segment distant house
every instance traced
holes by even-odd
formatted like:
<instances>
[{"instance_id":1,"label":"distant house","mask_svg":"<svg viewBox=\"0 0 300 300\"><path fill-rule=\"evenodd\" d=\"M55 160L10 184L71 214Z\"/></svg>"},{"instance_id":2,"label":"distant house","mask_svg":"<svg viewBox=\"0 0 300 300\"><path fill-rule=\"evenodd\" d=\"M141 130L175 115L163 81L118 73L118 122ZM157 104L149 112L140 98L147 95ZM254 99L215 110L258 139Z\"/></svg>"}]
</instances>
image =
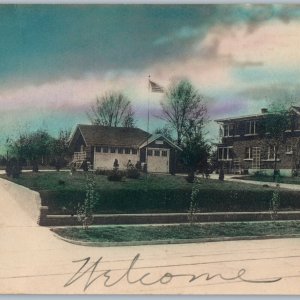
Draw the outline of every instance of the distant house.
<instances>
[{"instance_id":1,"label":"distant house","mask_svg":"<svg viewBox=\"0 0 300 300\"><path fill-rule=\"evenodd\" d=\"M262 109L260 114L232 117L214 120L220 124L221 142L217 145L218 149L218 161L222 162L225 172L230 173L250 173L259 172L271 175L275 160L274 146L267 143L267 132L262 133L258 132L262 121L268 113L268 109ZM291 121L291 128L285 131L284 143L280 144L279 155L277 158L277 167L280 171L280 174L290 176L295 171L300 172L300 107L294 106L289 109Z\"/></svg>"},{"instance_id":2,"label":"distant house","mask_svg":"<svg viewBox=\"0 0 300 300\"><path fill-rule=\"evenodd\" d=\"M93 169L112 169L115 160L118 159L119 169L126 169L129 161L134 165L139 161L142 166L146 163L148 172L161 173L174 173L175 171L177 152L182 150L171 141L162 135L152 135L138 128L113 127L109 127L97 125L78 125L70 138L69 148L73 154L73 163L79 167L85 159L89 162Z\"/></svg>"}]
</instances>

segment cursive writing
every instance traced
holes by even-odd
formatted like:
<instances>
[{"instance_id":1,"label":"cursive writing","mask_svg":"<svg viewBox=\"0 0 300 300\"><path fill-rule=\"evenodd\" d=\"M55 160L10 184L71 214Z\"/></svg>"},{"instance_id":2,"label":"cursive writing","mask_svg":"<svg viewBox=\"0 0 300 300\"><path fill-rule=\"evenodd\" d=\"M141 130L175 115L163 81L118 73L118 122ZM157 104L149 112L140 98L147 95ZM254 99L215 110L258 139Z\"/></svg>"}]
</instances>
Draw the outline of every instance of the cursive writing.
<instances>
[{"instance_id":1,"label":"cursive writing","mask_svg":"<svg viewBox=\"0 0 300 300\"><path fill-rule=\"evenodd\" d=\"M254 279L249 279L245 278L246 273L246 269L243 268L239 269L235 275L231 277L227 277L219 273L215 274L211 274L207 272L198 275L194 274L186 273L175 274L167 272L155 280L149 280L150 272L147 272L135 279L132 278L134 268L140 258L140 254L137 254L133 259L127 269L120 277L115 280L112 279L113 270L109 269L99 273L97 269L102 261L103 257L101 257L95 262L90 265L88 265L91 259L90 256L81 260L72 261L75 263L83 263L75 273L66 283L63 287L67 287L73 284L77 281L85 276L87 277L84 286L84 292L97 280L104 277L104 287L112 287L123 281L127 282L129 284L140 284L144 286L149 286L157 284L165 285L171 282L175 278L184 277L188 283L191 283L202 278L207 281L218 278L224 281L231 281L238 280L249 283L273 283L281 280L283 278L262 279L264 280Z\"/></svg>"}]
</instances>

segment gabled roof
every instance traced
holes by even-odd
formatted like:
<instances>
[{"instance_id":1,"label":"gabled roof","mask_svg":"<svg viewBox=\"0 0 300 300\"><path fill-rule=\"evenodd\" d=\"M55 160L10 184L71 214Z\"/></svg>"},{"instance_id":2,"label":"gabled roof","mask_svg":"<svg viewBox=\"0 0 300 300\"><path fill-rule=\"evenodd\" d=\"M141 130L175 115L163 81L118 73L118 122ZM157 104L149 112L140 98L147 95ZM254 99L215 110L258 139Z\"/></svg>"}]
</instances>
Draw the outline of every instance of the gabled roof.
<instances>
[{"instance_id":1,"label":"gabled roof","mask_svg":"<svg viewBox=\"0 0 300 300\"><path fill-rule=\"evenodd\" d=\"M86 144L91 146L102 145L130 147L137 147L143 143L146 139L150 137L150 134L138 128L116 127L112 127L97 125L83 125L78 125L71 139L72 140L75 135L76 130L79 130Z\"/></svg>"},{"instance_id":2,"label":"gabled roof","mask_svg":"<svg viewBox=\"0 0 300 300\"><path fill-rule=\"evenodd\" d=\"M174 143L167 138L161 134L155 134L153 135L149 138L141 145L140 144L140 148L144 147L156 140L160 138L163 138L168 144L177 149L181 151L182 151L182 149Z\"/></svg>"}]
</instances>

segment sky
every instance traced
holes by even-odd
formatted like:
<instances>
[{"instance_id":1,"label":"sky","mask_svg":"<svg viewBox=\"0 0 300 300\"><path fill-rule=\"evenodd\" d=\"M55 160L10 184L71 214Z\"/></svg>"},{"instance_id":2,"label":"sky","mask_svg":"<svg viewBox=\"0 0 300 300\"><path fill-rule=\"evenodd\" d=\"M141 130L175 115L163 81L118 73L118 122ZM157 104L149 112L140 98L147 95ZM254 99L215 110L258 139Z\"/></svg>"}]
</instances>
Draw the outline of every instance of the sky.
<instances>
[{"instance_id":1,"label":"sky","mask_svg":"<svg viewBox=\"0 0 300 300\"><path fill-rule=\"evenodd\" d=\"M2 148L7 137L13 138L25 130L47 129L54 135L61 129L73 128L79 123L89 124L89 120L86 113L97 98L109 91L123 92L131 101L138 121L137 126L146 130L148 100L150 104L150 132L163 124L155 117L160 111L160 105L163 95L148 92L148 74L154 82L167 88L173 79L189 79L205 98L210 120L225 117L258 113L262 107L268 107L272 101L284 102L291 98L300 106L300 67L300 5L257 5L251 4L222 5L0 5L0 112L0 142ZM218 135L217 125L212 121L207 126L208 135L213 141Z\"/></svg>"}]
</instances>

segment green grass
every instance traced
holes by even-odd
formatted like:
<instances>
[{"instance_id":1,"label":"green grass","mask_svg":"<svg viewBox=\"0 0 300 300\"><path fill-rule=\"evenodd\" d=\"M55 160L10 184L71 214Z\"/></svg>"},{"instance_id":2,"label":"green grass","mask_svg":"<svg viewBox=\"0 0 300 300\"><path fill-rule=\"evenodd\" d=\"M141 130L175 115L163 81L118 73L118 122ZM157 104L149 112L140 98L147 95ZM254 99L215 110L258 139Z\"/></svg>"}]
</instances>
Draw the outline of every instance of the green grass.
<instances>
[{"instance_id":1,"label":"green grass","mask_svg":"<svg viewBox=\"0 0 300 300\"><path fill-rule=\"evenodd\" d=\"M187 182L184 177L180 176L162 175L151 175L146 176L144 175L139 179L130 179L124 178L122 182L114 182L108 181L106 176L100 175L95 175L96 190L99 195L99 198L94 208L94 213L148 213L171 212L187 212L190 205L191 193L193 185ZM273 188L266 188L262 186L245 184L245 183L214 180L210 179L200 179L199 193L196 201L201 212L213 212L264 211L269 210L271 197L272 199ZM59 214L72 215L76 214L78 206L82 203L86 195L86 175L82 172L78 172L71 176L69 172L46 172L30 173L23 173L19 179L12 179L8 178L16 183L37 191L40 193L43 205L49 208L48 214ZM300 208L300 200L298 192L286 190L280 190L280 210L292 210ZM2 177L7 178L4 174Z\"/></svg>"},{"instance_id":2,"label":"green grass","mask_svg":"<svg viewBox=\"0 0 300 300\"><path fill-rule=\"evenodd\" d=\"M242 179L247 180L264 182L268 183L273 183L274 181L272 176L260 175L250 175L252 176L248 176L238 177L238 179ZM300 177L288 177L279 176L276 180L277 183L294 184L300 185Z\"/></svg>"},{"instance_id":3,"label":"green grass","mask_svg":"<svg viewBox=\"0 0 300 300\"><path fill-rule=\"evenodd\" d=\"M72 175L68 172L62 171L64 172L55 172L23 173L20 178L14 179L9 178L5 175L2 175L3 178L10 180L16 183L37 191L43 191L48 190L52 191L73 190L85 190L85 174L82 172L78 172ZM152 174L148 176L144 175L139 179L131 179L125 178L120 182L116 182L108 181L106 176L100 175L95 176L96 182L96 189L101 190L116 190L120 189L125 190L138 189L142 190L153 189L182 189L191 190L192 184L188 183L183 176L159 175ZM263 187L246 185L242 183L228 182L209 179L200 179L202 189L217 190L215 189L230 190L257 190L257 191L265 189ZM64 181L64 184L59 184L59 181Z\"/></svg>"},{"instance_id":4,"label":"green grass","mask_svg":"<svg viewBox=\"0 0 300 300\"><path fill-rule=\"evenodd\" d=\"M168 241L184 239L199 239L225 237L264 236L271 235L282 236L290 234L300 234L300 221L278 221L276 222L248 222L197 224L192 225L187 224L177 225L167 225L159 226L155 225L147 226L100 226L91 227L87 230L77 227L57 228L53 229L54 232L63 237L73 240L89 242L133 242L137 241L142 242L161 240L166 240Z\"/></svg>"}]
</instances>

